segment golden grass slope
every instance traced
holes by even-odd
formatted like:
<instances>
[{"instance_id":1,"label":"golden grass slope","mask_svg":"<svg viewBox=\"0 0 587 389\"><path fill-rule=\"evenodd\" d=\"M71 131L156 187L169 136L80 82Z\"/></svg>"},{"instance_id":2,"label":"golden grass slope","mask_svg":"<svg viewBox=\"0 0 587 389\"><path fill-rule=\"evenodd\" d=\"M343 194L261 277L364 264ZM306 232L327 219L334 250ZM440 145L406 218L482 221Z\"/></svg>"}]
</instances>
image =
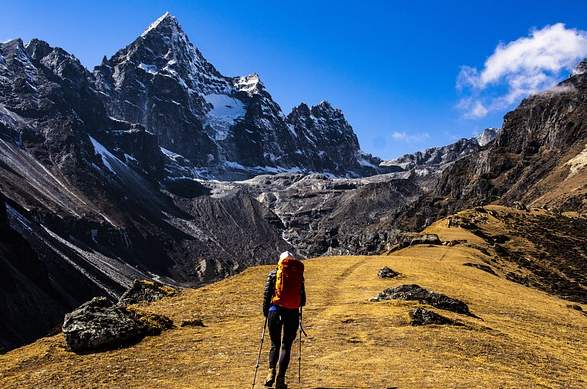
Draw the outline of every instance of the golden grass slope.
<instances>
[{"instance_id":1,"label":"golden grass slope","mask_svg":"<svg viewBox=\"0 0 587 389\"><path fill-rule=\"evenodd\" d=\"M474 247L456 246L417 246L404 249L387 256L362 257L358 256L320 258L306 261L308 306L303 311L309 337L303 340L302 388L359 388L587 388L587 315L567 307L569 302L462 264L468 262L481 263L483 254ZM191 290L140 308L169 316L176 323L195 317L202 318L207 327L173 329L155 337L150 337L129 348L89 355L77 355L67 351L61 335L45 338L0 357L0 388L242 388L250 387L263 318L260 307L263 284L270 265L248 269L239 275L199 289ZM369 302L370 298L385 288L408 283L413 283L464 301L481 320L436 309L442 315L463 322L465 326L434 326L414 327L409 324L408 310L421 304L403 301ZM465 239L470 242L485 245L483 240L461 228L447 228L445 219L427 228L444 239ZM403 275L398 279L384 280L377 277L377 269L387 265ZM291 388L297 388L297 341L288 377ZM266 339L258 382L264 377L268 343Z\"/></svg>"}]
</instances>

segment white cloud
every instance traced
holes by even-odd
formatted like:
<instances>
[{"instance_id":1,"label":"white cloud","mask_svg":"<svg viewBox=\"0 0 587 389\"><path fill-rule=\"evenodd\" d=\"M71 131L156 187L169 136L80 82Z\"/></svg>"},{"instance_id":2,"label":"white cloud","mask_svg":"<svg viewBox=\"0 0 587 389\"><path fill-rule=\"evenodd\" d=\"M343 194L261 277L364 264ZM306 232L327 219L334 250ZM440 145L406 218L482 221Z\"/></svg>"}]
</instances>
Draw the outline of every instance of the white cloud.
<instances>
[{"instance_id":1,"label":"white cloud","mask_svg":"<svg viewBox=\"0 0 587 389\"><path fill-rule=\"evenodd\" d=\"M488 111L489 111L481 101L473 98L464 98L459 101L456 107L463 111L466 118L472 119L481 118L487 115Z\"/></svg>"},{"instance_id":2,"label":"white cloud","mask_svg":"<svg viewBox=\"0 0 587 389\"><path fill-rule=\"evenodd\" d=\"M457 106L464 111L465 118L478 118L483 117L492 111L508 108L526 96L554 87L564 74L571 71L581 59L587 57L587 32L579 30L566 28L564 24L558 23L538 30L531 31L529 36L517 39L506 44L500 43L496 48L494 52L485 62L484 66L481 70L468 66L462 67L457 79L457 89L469 96L462 98ZM500 88L502 92L496 94L494 89Z\"/></svg>"},{"instance_id":3,"label":"white cloud","mask_svg":"<svg viewBox=\"0 0 587 389\"><path fill-rule=\"evenodd\" d=\"M419 142L430 138L430 134L426 132L422 133L408 133L404 131L401 132L395 131L391 134L391 138L397 141L410 142Z\"/></svg>"}]
</instances>

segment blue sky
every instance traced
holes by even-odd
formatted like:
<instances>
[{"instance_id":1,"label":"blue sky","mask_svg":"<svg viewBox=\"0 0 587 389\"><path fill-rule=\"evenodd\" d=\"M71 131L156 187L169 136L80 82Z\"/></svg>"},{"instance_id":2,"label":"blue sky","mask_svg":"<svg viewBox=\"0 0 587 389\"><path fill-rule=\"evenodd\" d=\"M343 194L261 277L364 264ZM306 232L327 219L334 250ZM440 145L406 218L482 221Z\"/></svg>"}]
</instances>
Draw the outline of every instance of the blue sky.
<instances>
[{"instance_id":1,"label":"blue sky","mask_svg":"<svg viewBox=\"0 0 587 389\"><path fill-rule=\"evenodd\" d=\"M167 10L175 15L194 44L224 75L239 75L257 72L285 113L302 101L315 104L324 99L341 108L356 131L363 149L386 159L427 147L449 143L460 137L469 137L485 127L501 126L503 115L527 93L543 89L566 76L579 56L585 54L585 36L583 31L587 29L587 1L361 1L163 1L54 1L48 2L3 0L1 8L0 41L20 36L26 42L35 36L74 54L90 69L100 62L103 55L109 56L132 41L154 20ZM501 42L508 49L494 56L489 66L484 65ZM544 55L544 47L559 47L565 48ZM541 69L532 65L538 62L544 64ZM524 57L527 63L515 62Z\"/></svg>"}]
</instances>

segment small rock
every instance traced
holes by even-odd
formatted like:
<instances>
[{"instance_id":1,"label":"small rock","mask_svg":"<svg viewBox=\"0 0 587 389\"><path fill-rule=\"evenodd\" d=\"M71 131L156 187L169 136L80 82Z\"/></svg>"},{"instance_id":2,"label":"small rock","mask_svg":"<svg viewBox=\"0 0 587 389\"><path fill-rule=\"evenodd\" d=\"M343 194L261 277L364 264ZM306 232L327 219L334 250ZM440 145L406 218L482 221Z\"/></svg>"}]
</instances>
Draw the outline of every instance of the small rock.
<instances>
[{"instance_id":1,"label":"small rock","mask_svg":"<svg viewBox=\"0 0 587 389\"><path fill-rule=\"evenodd\" d=\"M370 300L371 301L379 301L395 299L400 300L416 300L440 309L444 309L449 311L474 317L477 317L470 312L467 304L457 299L451 298L442 294L430 291L415 284L407 284L396 287L386 289Z\"/></svg>"},{"instance_id":2,"label":"small rock","mask_svg":"<svg viewBox=\"0 0 587 389\"><path fill-rule=\"evenodd\" d=\"M200 319L190 319L186 320L182 320L180 327L206 327L202 320Z\"/></svg>"},{"instance_id":3,"label":"small rock","mask_svg":"<svg viewBox=\"0 0 587 389\"><path fill-rule=\"evenodd\" d=\"M398 237L396 241L398 242L390 247L388 251L389 253L411 246L424 244L435 245L441 245L442 243L437 234L423 234L405 233Z\"/></svg>"},{"instance_id":4,"label":"small rock","mask_svg":"<svg viewBox=\"0 0 587 389\"><path fill-rule=\"evenodd\" d=\"M490 266L485 264L469 263L465 263L462 265L476 268L491 274L495 276L499 276L495 272Z\"/></svg>"},{"instance_id":5,"label":"small rock","mask_svg":"<svg viewBox=\"0 0 587 389\"><path fill-rule=\"evenodd\" d=\"M144 326L146 335L153 336L158 335L165 330L173 328L173 321L169 318L163 315L156 314L148 312L138 311L132 308L126 308L132 314L133 318Z\"/></svg>"},{"instance_id":6,"label":"small rock","mask_svg":"<svg viewBox=\"0 0 587 389\"><path fill-rule=\"evenodd\" d=\"M153 302L161 299L165 297L169 297L178 294L179 290L175 288L153 280L135 280L132 286L120 297L119 302L127 304L136 304L144 302Z\"/></svg>"},{"instance_id":7,"label":"small rock","mask_svg":"<svg viewBox=\"0 0 587 389\"><path fill-rule=\"evenodd\" d=\"M437 324L438 325L460 325L462 324L455 321L445 317L430 310L420 307L410 310L410 323L412 326L427 325Z\"/></svg>"},{"instance_id":8,"label":"small rock","mask_svg":"<svg viewBox=\"0 0 587 389\"><path fill-rule=\"evenodd\" d=\"M530 284L530 280L528 276L526 275L520 274L513 272L507 272L505 276L508 280L527 286L531 285Z\"/></svg>"},{"instance_id":9,"label":"small rock","mask_svg":"<svg viewBox=\"0 0 587 389\"><path fill-rule=\"evenodd\" d=\"M414 238L410 241L410 246L418 245L422 244L441 245L442 243L437 234L424 234L418 236Z\"/></svg>"},{"instance_id":10,"label":"small rock","mask_svg":"<svg viewBox=\"0 0 587 389\"><path fill-rule=\"evenodd\" d=\"M398 276L400 274L394 271L390 268L386 266L382 268L377 273L379 278L393 278Z\"/></svg>"},{"instance_id":11,"label":"small rock","mask_svg":"<svg viewBox=\"0 0 587 389\"><path fill-rule=\"evenodd\" d=\"M66 313L62 329L69 350L79 353L100 351L112 349L131 344L140 340L147 335L155 335L164 330L172 327L172 321L164 316L130 310L122 304L112 305L105 297L95 297L70 313Z\"/></svg>"},{"instance_id":12,"label":"small rock","mask_svg":"<svg viewBox=\"0 0 587 389\"><path fill-rule=\"evenodd\" d=\"M449 241L445 241L442 243L443 245L451 247L457 245L465 243L467 243L467 240L451 240Z\"/></svg>"}]
</instances>

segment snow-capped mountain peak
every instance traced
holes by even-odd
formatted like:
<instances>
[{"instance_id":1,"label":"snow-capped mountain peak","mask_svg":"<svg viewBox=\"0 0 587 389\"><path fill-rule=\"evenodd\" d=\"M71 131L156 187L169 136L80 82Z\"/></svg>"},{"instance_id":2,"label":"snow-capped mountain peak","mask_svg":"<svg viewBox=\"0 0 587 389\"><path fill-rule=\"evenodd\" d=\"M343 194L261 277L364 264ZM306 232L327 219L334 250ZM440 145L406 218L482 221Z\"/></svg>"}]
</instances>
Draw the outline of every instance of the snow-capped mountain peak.
<instances>
[{"instance_id":1,"label":"snow-capped mountain peak","mask_svg":"<svg viewBox=\"0 0 587 389\"><path fill-rule=\"evenodd\" d=\"M102 95L111 117L128 122L141 124L149 132L157 135L161 146L188 159L199 168L231 170L238 165L238 170L254 172L282 169L304 171L330 171L336 174L365 174L367 165L358 161L357 153L360 149L356 135L340 110L323 101L299 116L300 122L291 122L271 96L256 73L238 77L228 77L221 74L190 41L173 14L165 13L148 27L137 39L94 69L95 87Z\"/></svg>"},{"instance_id":2,"label":"snow-capped mountain peak","mask_svg":"<svg viewBox=\"0 0 587 389\"><path fill-rule=\"evenodd\" d=\"M167 28L171 27L177 30L180 30L179 25L176 18L168 12L166 12L153 22L149 26L141 35L141 37L144 37L152 31L154 30L161 29L167 27Z\"/></svg>"}]
</instances>

